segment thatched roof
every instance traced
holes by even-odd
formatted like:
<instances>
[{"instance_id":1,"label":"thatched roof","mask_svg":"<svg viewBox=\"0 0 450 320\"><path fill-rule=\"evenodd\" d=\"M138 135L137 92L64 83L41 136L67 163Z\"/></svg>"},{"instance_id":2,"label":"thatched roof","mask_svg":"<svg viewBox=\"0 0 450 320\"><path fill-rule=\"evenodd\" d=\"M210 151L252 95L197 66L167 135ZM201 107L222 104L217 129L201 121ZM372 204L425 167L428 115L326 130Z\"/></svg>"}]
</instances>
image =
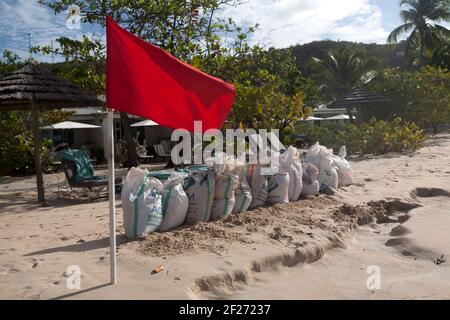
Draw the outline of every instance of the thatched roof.
<instances>
[{"instance_id":1,"label":"thatched roof","mask_svg":"<svg viewBox=\"0 0 450 320\"><path fill-rule=\"evenodd\" d=\"M353 90L344 96L338 99L327 107L332 109L343 108L349 107L371 105L379 105L379 104L391 101L385 97L378 94L362 88L358 88Z\"/></svg>"},{"instance_id":2,"label":"thatched roof","mask_svg":"<svg viewBox=\"0 0 450 320\"><path fill-rule=\"evenodd\" d=\"M30 108L30 102L33 98L41 110L69 107L99 106L103 103L94 96L88 93L78 86L67 81L52 73L39 65L28 64L20 70L0 76L0 110L18 110Z\"/></svg>"}]
</instances>

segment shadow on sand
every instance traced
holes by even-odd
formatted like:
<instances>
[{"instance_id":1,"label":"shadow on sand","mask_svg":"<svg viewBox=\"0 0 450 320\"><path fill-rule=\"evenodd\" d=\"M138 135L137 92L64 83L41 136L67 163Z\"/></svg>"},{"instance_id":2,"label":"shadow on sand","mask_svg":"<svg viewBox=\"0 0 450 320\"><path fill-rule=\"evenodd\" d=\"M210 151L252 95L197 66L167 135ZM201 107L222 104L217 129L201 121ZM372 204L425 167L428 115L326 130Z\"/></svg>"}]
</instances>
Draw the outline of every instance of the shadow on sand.
<instances>
[{"instance_id":1,"label":"shadow on sand","mask_svg":"<svg viewBox=\"0 0 450 320\"><path fill-rule=\"evenodd\" d=\"M35 197L23 194L19 192L15 192L7 195L0 195L0 215L5 214L13 214L36 210L42 212L49 211L56 208L63 208L81 205L84 204L92 204L108 202L108 195L107 193L90 201L82 199L62 198L55 196L47 198L48 207L43 207L42 204L37 201ZM116 201L120 200L120 195L116 194ZM116 204L116 208L121 208L120 202Z\"/></svg>"},{"instance_id":2,"label":"shadow on sand","mask_svg":"<svg viewBox=\"0 0 450 320\"><path fill-rule=\"evenodd\" d=\"M23 255L26 257L38 255L42 255L55 253L60 252L81 252L88 251L105 248L109 247L109 238L110 237L106 238L88 241L69 245L51 248L46 249L33 252ZM129 242L125 235L117 235L116 240L118 246L123 244Z\"/></svg>"},{"instance_id":3,"label":"shadow on sand","mask_svg":"<svg viewBox=\"0 0 450 320\"><path fill-rule=\"evenodd\" d=\"M112 283L108 283L106 284L100 285L90 288L75 292L59 296L56 297L49 300L61 300L70 298L78 295L97 290L108 287L113 285Z\"/></svg>"}]
</instances>

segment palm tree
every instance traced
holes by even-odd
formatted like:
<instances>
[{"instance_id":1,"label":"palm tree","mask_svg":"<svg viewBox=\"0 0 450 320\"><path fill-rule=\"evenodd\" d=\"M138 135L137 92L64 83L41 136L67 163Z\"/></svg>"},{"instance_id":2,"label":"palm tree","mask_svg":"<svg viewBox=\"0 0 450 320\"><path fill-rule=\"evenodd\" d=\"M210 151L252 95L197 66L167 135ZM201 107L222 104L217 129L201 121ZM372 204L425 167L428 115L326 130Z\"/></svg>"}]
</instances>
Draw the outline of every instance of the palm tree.
<instances>
[{"instance_id":1,"label":"palm tree","mask_svg":"<svg viewBox=\"0 0 450 320\"><path fill-rule=\"evenodd\" d=\"M317 78L322 84L321 89L324 98L331 100L335 99L339 96L356 87L363 86L372 80L378 73L377 71L380 65L380 61L366 52L353 46L346 46L330 50L324 59L313 58L309 65L313 70L317 72Z\"/></svg>"},{"instance_id":2,"label":"palm tree","mask_svg":"<svg viewBox=\"0 0 450 320\"><path fill-rule=\"evenodd\" d=\"M404 22L403 24L392 31L387 40L390 43L397 43L400 35L412 31L406 42L405 56L408 60L411 56L411 52L415 49L419 49L419 68L424 66L426 51L433 50L440 42L443 37L448 37L450 33L448 29L437 23L450 21L450 0L400 0L400 6L407 6L408 8L401 10L400 15Z\"/></svg>"},{"instance_id":3,"label":"palm tree","mask_svg":"<svg viewBox=\"0 0 450 320\"><path fill-rule=\"evenodd\" d=\"M322 83L321 88L323 98L330 101L334 100L340 96L355 88L367 85L370 82L378 75L378 70L380 66L380 61L365 51L354 46L346 46L331 50L324 59L313 58L309 65L313 70L317 72L317 78ZM350 116L352 110L347 110Z\"/></svg>"}]
</instances>

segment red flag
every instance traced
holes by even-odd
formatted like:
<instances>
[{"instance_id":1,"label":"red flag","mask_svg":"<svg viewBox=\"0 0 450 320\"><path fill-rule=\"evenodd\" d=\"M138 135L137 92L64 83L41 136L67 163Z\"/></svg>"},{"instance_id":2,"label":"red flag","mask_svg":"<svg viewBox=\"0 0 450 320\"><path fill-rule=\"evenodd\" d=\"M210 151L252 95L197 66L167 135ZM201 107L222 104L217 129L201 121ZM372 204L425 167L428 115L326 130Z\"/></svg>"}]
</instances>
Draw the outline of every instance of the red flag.
<instances>
[{"instance_id":1,"label":"red flag","mask_svg":"<svg viewBox=\"0 0 450 320\"><path fill-rule=\"evenodd\" d=\"M163 50L143 40L123 29L111 18L107 16L107 85L106 94L108 107L117 110L152 120L163 126L175 129L181 128L194 132L194 121L202 121L203 131L213 128L221 129L233 103L236 92L234 86L219 79L206 74L179 60Z\"/></svg>"}]
</instances>

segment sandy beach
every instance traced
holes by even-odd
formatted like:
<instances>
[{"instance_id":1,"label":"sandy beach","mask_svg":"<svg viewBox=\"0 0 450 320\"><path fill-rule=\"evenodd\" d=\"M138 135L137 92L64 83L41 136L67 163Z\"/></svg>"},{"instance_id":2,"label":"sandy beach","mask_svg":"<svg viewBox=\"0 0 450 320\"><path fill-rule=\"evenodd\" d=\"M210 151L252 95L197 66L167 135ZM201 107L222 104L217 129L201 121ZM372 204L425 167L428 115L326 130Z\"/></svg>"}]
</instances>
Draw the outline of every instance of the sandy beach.
<instances>
[{"instance_id":1,"label":"sandy beach","mask_svg":"<svg viewBox=\"0 0 450 320\"><path fill-rule=\"evenodd\" d=\"M65 182L63 173L45 175L45 181L50 207L42 209L36 201L34 177L0 177L0 299L419 299L450 299L450 261L439 261L440 256L450 256L450 135L438 135L427 141L426 146L415 153L407 155L392 154L350 159L355 178L354 185L340 189L333 195L323 195L293 203L261 208L217 222L179 228L163 234L155 233L142 240L129 242L123 234L121 203L117 200L118 239L118 285L108 286L109 275L108 203L106 197L92 202L59 198L57 187ZM81 271L81 290L70 290L67 286L70 275L67 267L76 265ZM379 267L380 289L367 289L369 266ZM151 274L157 266L164 266L164 272ZM123 176L126 170L116 173Z\"/></svg>"}]
</instances>

